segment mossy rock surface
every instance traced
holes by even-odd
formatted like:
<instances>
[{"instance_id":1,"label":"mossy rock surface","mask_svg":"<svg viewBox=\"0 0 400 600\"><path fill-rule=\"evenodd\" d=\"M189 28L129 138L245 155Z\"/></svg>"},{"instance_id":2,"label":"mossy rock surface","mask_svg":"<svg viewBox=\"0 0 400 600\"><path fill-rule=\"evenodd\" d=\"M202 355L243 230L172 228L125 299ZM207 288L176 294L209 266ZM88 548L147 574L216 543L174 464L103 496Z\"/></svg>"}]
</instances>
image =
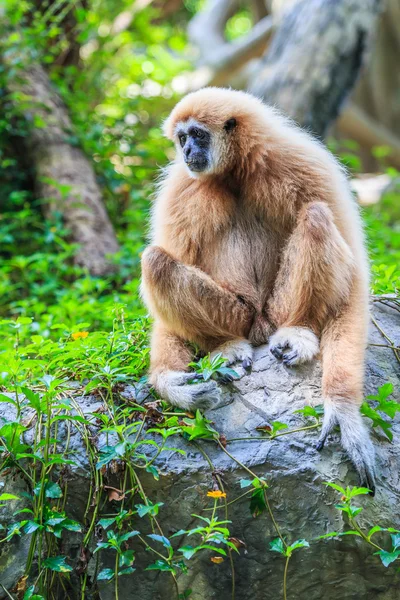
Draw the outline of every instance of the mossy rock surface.
<instances>
[{"instance_id":1,"label":"mossy rock surface","mask_svg":"<svg viewBox=\"0 0 400 600\"><path fill-rule=\"evenodd\" d=\"M340 532L348 529L343 514L335 509L339 494L322 484L327 480L346 485L358 483L356 473L339 445L339 435L334 434L320 454L314 449L318 431L310 430L283 436L270 441L233 441L226 446L230 453L268 482L268 495L275 517L288 541L304 538L309 541L332 530ZM321 403L320 364L289 369L277 362L265 346L256 349L254 366L251 375L241 371L242 378L224 393L223 406L207 412L216 429L228 439L239 437L262 437L256 428L272 421L286 422L292 428L305 424L295 410ZM310 548L295 552L290 562L288 581L288 597L304 600L399 600L400 580L394 564L385 569L373 549L354 536L339 538L310 543ZM193 513L199 514L211 504L206 495L213 485L212 469L194 444L173 437L170 445L186 450L185 457L173 451L162 453L155 463L162 474L157 482L147 472L141 481L152 501L165 503L158 516L166 535L194 526ZM269 549L269 542L277 536L267 512L256 518L251 515L248 497L229 506L230 533L246 544L234 558L237 600L282 599L283 558ZM376 497L359 497L364 510L359 521L365 526L400 527L400 421L398 413L393 428L394 440L391 444L380 434L373 434L377 455L378 479ZM229 559L218 565L210 561L210 554L204 552L190 560L188 574L178 578L180 590L193 589L189 600L231 600L231 569ZM119 599L127 600L173 600L176 596L168 574L143 570L154 558L138 547L135 573L120 578ZM73 433L70 442L78 464L69 472L66 511L69 517L82 521L89 490L89 470L85 446L78 434ZM368 349L366 371L366 395L373 394L386 382L393 382L395 400L400 401L400 366L391 350L371 345ZM0 582L11 590L23 573L29 545L29 536L22 536L0 546ZM213 443L202 441L202 445L223 480L230 501L241 494L239 480L250 476ZM374 316L396 345L400 346L400 317L394 309L374 305ZM68 556L70 564L76 564L80 550L81 535L68 532L62 539L62 553ZM83 412L91 412L101 406L98 397L79 398ZM9 474L2 490L21 492L23 482ZM100 599L107 600L115 598L113 584L100 584ZM370 342L383 345L385 341L376 328L371 324ZM113 567L114 555L101 554L101 568ZM6 523L15 505L0 509L0 522ZM151 534L146 519L139 519L134 528ZM180 546L193 542L193 538L175 538ZM2 405L3 415L11 419L11 411ZM131 396L135 391L129 385L123 392ZM78 591L78 581L74 573L71 580ZM89 564L89 573L93 571L95 563L93 559ZM100 435L98 445L105 444L105 439ZM105 513L116 509L104 506ZM59 438L65 435L61 427Z\"/></svg>"}]
</instances>

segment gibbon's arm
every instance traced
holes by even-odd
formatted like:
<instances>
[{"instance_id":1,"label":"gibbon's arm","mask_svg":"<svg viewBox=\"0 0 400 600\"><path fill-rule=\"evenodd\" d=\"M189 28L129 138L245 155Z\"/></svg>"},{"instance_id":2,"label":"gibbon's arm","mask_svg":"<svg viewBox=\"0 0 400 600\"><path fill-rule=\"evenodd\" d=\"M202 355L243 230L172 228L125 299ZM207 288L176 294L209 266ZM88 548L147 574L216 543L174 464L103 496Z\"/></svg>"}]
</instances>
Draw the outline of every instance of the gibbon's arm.
<instances>
[{"instance_id":1,"label":"gibbon's arm","mask_svg":"<svg viewBox=\"0 0 400 600\"><path fill-rule=\"evenodd\" d=\"M254 309L240 297L218 285L213 279L196 267L187 265L175 259L163 249L157 246L149 246L142 255L142 292L146 303L153 314L173 332L190 341L201 341L206 339L223 340L247 336L253 323Z\"/></svg>"},{"instance_id":2,"label":"gibbon's arm","mask_svg":"<svg viewBox=\"0 0 400 600\"><path fill-rule=\"evenodd\" d=\"M375 492L375 468L374 449L359 411L363 396L364 357L366 345L368 317L368 293L362 265L355 266L353 254L336 227L331 210L323 202L311 202L301 209L295 229L286 246L273 294L268 307L270 317L277 330L270 340L270 351L288 365L298 364L312 359L319 351L319 337L322 331L321 345L323 372L324 421L321 435L317 448L322 449L328 435L336 425L340 425L342 444L359 473L362 485Z\"/></svg>"},{"instance_id":3,"label":"gibbon's arm","mask_svg":"<svg viewBox=\"0 0 400 600\"><path fill-rule=\"evenodd\" d=\"M329 316L337 314L349 297L355 268L352 251L336 227L333 215L327 204L323 202L310 202L302 207L298 213L296 226L285 247L272 296L268 302L267 312L271 321L277 328L300 327L307 327L319 336Z\"/></svg>"}]
</instances>

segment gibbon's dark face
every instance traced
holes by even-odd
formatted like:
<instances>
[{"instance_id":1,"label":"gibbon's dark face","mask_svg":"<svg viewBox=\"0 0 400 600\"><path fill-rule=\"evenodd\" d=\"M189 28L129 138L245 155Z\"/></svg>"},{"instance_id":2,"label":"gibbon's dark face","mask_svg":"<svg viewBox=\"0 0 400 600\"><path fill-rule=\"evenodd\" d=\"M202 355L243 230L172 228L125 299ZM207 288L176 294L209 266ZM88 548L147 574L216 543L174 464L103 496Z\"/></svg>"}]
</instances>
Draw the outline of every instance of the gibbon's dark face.
<instances>
[{"instance_id":1,"label":"gibbon's dark face","mask_svg":"<svg viewBox=\"0 0 400 600\"><path fill-rule=\"evenodd\" d=\"M189 122L185 124L179 124L177 135L182 151L184 161L191 172L200 173L208 169L211 161L210 151L211 141L211 134L203 127L197 123Z\"/></svg>"}]
</instances>

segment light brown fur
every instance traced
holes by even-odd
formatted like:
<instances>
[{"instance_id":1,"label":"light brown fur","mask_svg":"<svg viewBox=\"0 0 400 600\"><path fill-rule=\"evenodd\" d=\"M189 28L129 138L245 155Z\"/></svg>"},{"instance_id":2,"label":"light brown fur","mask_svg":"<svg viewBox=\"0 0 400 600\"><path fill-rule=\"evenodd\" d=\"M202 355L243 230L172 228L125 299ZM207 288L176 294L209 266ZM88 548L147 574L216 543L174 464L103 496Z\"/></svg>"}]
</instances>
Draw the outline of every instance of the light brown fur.
<instances>
[{"instance_id":1,"label":"light brown fur","mask_svg":"<svg viewBox=\"0 0 400 600\"><path fill-rule=\"evenodd\" d=\"M212 169L201 175L190 173L183 162L179 146L177 160L167 169L153 210L151 244L143 253L143 297L155 319L151 355L151 380L156 389L174 403L189 407L195 403L189 392L198 387L198 404L219 399L215 381L207 388L187 385L187 365L191 357L186 341L196 342L204 352L217 351L222 344L232 345L232 360L242 357L243 339L255 344L266 343L272 334L271 351L291 364L311 359L318 351L318 339L321 343L323 370L323 390L326 412L320 447L336 422L341 426L343 443L366 484L373 488L373 451L358 411L362 398L364 359L368 317L368 267L359 215L344 174L332 155L319 143L276 111L248 94L215 88L206 88L187 96L176 106L165 125L166 136L174 140L177 124L191 120L206 127L212 136ZM227 134L223 124L233 116L237 122L236 128Z\"/></svg>"}]
</instances>

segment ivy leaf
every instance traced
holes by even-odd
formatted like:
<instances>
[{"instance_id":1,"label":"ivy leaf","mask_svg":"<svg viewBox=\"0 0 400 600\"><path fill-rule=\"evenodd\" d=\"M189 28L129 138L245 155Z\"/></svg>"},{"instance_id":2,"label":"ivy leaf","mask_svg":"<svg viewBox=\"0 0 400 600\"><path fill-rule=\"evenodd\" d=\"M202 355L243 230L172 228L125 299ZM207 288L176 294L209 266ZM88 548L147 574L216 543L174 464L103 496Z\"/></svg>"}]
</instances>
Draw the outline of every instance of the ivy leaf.
<instances>
[{"instance_id":1,"label":"ivy leaf","mask_svg":"<svg viewBox=\"0 0 400 600\"><path fill-rule=\"evenodd\" d=\"M397 550L392 552L388 552L384 550L381 550L377 552L376 551L375 555L379 555L384 566L387 567L393 562L397 560L399 558L400 554L400 550Z\"/></svg>"},{"instance_id":2,"label":"ivy leaf","mask_svg":"<svg viewBox=\"0 0 400 600\"><path fill-rule=\"evenodd\" d=\"M54 499L62 497L62 491L60 487L57 483L49 481L39 482L35 487L33 491L36 496L39 496L43 485L45 485L45 497Z\"/></svg>"},{"instance_id":3,"label":"ivy leaf","mask_svg":"<svg viewBox=\"0 0 400 600\"><path fill-rule=\"evenodd\" d=\"M57 556L55 557L50 557L44 560L43 563L44 567L50 570L63 573L70 572L73 570L72 567L65 563L67 557L63 556Z\"/></svg>"},{"instance_id":4,"label":"ivy leaf","mask_svg":"<svg viewBox=\"0 0 400 600\"><path fill-rule=\"evenodd\" d=\"M241 479L240 482L240 487L243 488L248 487L252 485L252 481L251 480Z\"/></svg>"},{"instance_id":5,"label":"ivy leaf","mask_svg":"<svg viewBox=\"0 0 400 600\"><path fill-rule=\"evenodd\" d=\"M294 543L287 547L286 552L286 556L290 556L294 550L301 548L307 548L309 547L309 543L307 540L303 539L299 539L294 542Z\"/></svg>"},{"instance_id":6,"label":"ivy leaf","mask_svg":"<svg viewBox=\"0 0 400 600\"><path fill-rule=\"evenodd\" d=\"M400 546L400 534L398 533L394 534L392 534L391 537L392 540L393 550L397 550Z\"/></svg>"},{"instance_id":7,"label":"ivy leaf","mask_svg":"<svg viewBox=\"0 0 400 600\"><path fill-rule=\"evenodd\" d=\"M148 472L152 474L154 478L154 479L158 481L160 476L159 473L158 469L153 465L148 465L150 466L146 467L146 472Z\"/></svg>"},{"instance_id":8,"label":"ivy leaf","mask_svg":"<svg viewBox=\"0 0 400 600\"><path fill-rule=\"evenodd\" d=\"M102 570L98 573L97 580L104 580L108 581L112 580L115 574L113 570L109 568L106 568Z\"/></svg>"},{"instance_id":9,"label":"ivy leaf","mask_svg":"<svg viewBox=\"0 0 400 600\"><path fill-rule=\"evenodd\" d=\"M118 576L126 575L135 572L136 569L132 567L129 567L123 570L119 571L118 572Z\"/></svg>"},{"instance_id":10,"label":"ivy leaf","mask_svg":"<svg viewBox=\"0 0 400 600\"><path fill-rule=\"evenodd\" d=\"M129 566L134 562L135 558L135 551L130 549L128 549L119 556L119 567L128 566Z\"/></svg>"},{"instance_id":11,"label":"ivy leaf","mask_svg":"<svg viewBox=\"0 0 400 600\"><path fill-rule=\"evenodd\" d=\"M276 538L270 542L270 550L276 552L277 552L283 555L287 555L282 541L280 538Z\"/></svg>"},{"instance_id":12,"label":"ivy leaf","mask_svg":"<svg viewBox=\"0 0 400 600\"><path fill-rule=\"evenodd\" d=\"M116 519L114 518L103 518L98 521L98 525L102 527L104 529L106 529L116 521Z\"/></svg>"},{"instance_id":13,"label":"ivy leaf","mask_svg":"<svg viewBox=\"0 0 400 600\"><path fill-rule=\"evenodd\" d=\"M162 507L164 503L161 502L154 504L150 502L149 500L148 505L139 504L134 506L137 510L139 517L142 517L148 514L152 516L156 516L158 514L160 505Z\"/></svg>"},{"instance_id":14,"label":"ivy leaf","mask_svg":"<svg viewBox=\"0 0 400 600\"><path fill-rule=\"evenodd\" d=\"M26 524L24 526L24 532L27 534L33 533L35 531L43 528L43 526L36 522L32 520L28 520Z\"/></svg>"}]
</instances>

